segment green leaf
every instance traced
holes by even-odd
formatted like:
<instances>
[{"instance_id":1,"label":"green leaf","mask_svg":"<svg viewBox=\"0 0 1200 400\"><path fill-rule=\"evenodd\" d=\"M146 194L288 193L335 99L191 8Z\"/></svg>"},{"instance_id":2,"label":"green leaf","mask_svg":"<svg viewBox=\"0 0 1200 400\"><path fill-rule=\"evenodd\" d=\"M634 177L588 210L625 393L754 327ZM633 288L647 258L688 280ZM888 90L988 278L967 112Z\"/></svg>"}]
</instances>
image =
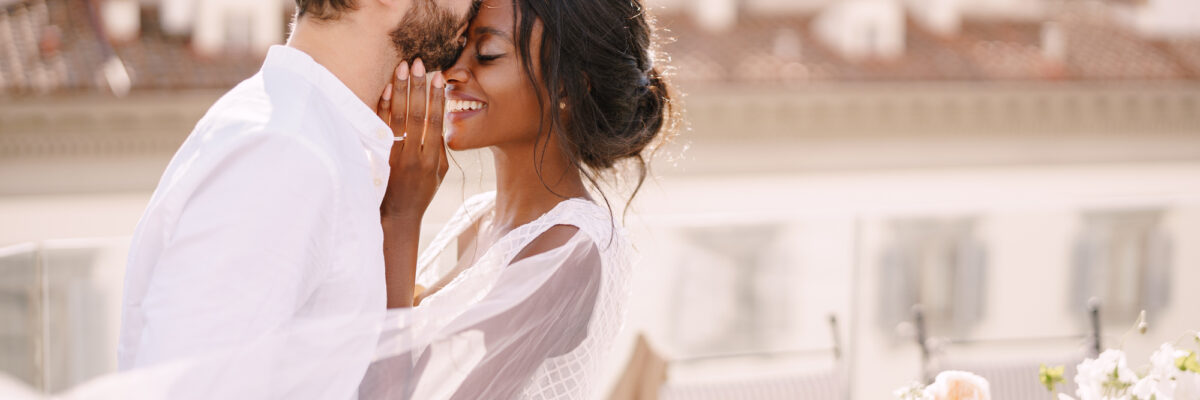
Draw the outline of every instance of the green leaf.
<instances>
[{"instance_id":1,"label":"green leaf","mask_svg":"<svg viewBox=\"0 0 1200 400\"><path fill-rule=\"evenodd\" d=\"M1130 383L1121 381L1119 377L1119 366L1115 366L1112 373L1111 373L1106 381L1102 383L1103 394L1110 396L1115 397L1125 394L1128 388L1133 385Z\"/></svg>"},{"instance_id":2,"label":"green leaf","mask_svg":"<svg viewBox=\"0 0 1200 400\"><path fill-rule=\"evenodd\" d=\"M1055 392L1056 385L1065 381L1063 376L1065 368L1064 366L1048 367L1044 364L1042 364L1039 369L1039 380L1051 393Z\"/></svg>"},{"instance_id":3,"label":"green leaf","mask_svg":"<svg viewBox=\"0 0 1200 400\"><path fill-rule=\"evenodd\" d=\"M1197 353L1193 351L1188 353L1188 355L1177 358L1175 362L1176 367L1183 371L1188 371L1200 374L1200 363L1197 358Z\"/></svg>"}]
</instances>

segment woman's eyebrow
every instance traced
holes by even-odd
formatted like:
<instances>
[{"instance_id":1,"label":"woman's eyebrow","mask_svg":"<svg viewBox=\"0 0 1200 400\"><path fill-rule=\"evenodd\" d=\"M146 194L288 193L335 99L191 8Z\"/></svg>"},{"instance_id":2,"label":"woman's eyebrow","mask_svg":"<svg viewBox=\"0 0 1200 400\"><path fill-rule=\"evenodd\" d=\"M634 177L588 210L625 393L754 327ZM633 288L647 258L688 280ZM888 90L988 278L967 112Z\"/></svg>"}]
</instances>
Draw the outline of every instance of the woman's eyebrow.
<instances>
[{"instance_id":1,"label":"woman's eyebrow","mask_svg":"<svg viewBox=\"0 0 1200 400\"><path fill-rule=\"evenodd\" d=\"M486 26L478 26L473 31L473 35L478 36L489 34L494 36L498 36L503 38L511 43L511 41L509 33L494 27Z\"/></svg>"}]
</instances>

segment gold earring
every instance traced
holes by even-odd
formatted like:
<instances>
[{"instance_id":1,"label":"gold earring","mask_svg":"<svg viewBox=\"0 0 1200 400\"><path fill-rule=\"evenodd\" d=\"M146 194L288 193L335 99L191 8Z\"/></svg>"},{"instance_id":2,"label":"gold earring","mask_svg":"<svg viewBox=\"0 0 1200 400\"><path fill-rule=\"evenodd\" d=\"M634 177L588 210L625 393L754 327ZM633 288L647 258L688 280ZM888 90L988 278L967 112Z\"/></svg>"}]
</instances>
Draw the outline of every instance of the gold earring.
<instances>
[{"instance_id":1,"label":"gold earring","mask_svg":"<svg viewBox=\"0 0 1200 400\"><path fill-rule=\"evenodd\" d=\"M560 101L559 106L560 109L565 110L567 107L567 103L566 105L565 101Z\"/></svg>"}]
</instances>

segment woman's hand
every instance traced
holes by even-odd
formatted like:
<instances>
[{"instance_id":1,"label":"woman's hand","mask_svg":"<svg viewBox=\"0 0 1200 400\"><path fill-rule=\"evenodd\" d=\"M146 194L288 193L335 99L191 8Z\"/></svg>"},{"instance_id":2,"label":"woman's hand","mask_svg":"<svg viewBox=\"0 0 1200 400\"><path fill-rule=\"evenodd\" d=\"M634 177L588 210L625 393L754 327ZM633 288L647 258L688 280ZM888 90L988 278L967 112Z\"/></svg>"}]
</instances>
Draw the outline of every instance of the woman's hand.
<instances>
[{"instance_id":1,"label":"woman's hand","mask_svg":"<svg viewBox=\"0 0 1200 400\"><path fill-rule=\"evenodd\" d=\"M449 165L444 143L443 128L445 97L444 91L445 81L439 71L428 76L420 59L414 61L410 72L406 62L402 62L393 75L393 80L382 96L377 111L380 117L389 123L395 138L389 160L391 168L389 181L381 207L381 216L385 219L396 219L410 223L419 223L448 170Z\"/></svg>"},{"instance_id":2,"label":"woman's hand","mask_svg":"<svg viewBox=\"0 0 1200 400\"><path fill-rule=\"evenodd\" d=\"M403 61L393 75L393 81L384 91L377 110L379 116L391 126L395 139L389 159L390 176L380 211L384 238L384 258L388 308L413 307L415 292L415 275L421 220L449 168L443 139L444 81L439 72L427 77L421 60L416 60L410 70Z\"/></svg>"}]
</instances>

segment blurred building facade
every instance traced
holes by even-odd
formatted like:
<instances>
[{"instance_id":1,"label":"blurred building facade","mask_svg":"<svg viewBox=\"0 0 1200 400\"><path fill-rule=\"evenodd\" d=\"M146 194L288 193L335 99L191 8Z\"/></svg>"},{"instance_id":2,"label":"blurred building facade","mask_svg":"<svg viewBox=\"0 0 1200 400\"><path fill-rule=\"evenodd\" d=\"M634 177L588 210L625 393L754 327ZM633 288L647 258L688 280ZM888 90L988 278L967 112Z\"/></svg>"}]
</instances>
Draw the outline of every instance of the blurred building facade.
<instances>
[{"instance_id":1,"label":"blurred building facade","mask_svg":"<svg viewBox=\"0 0 1200 400\"><path fill-rule=\"evenodd\" d=\"M922 375L911 310L918 303L926 313L932 368L957 367L993 372L996 383L1027 369L1029 380L999 386L996 398L1017 398L1036 382L1036 365L1082 358L1089 328L1084 306L1093 296L1100 299L1107 345L1114 345L1142 308L1150 313L1151 332L1124 343L1136 359L1200 324L1192 305L1200 303L1200 183L1200 6L1193 1L892 0L658 0L653 4L689 126L653 165L658 178L644 191L627 221L643 254L628 333L643 332L673 361L669 386L684 387L693 382L764 382L832 371L851 398L875 399ZM168 159L206 109L226 89L256 71L266 45L282 42L291 2L157 1L0 1L0 236L1 300L0 362L3 371L52 392L112 369L124 245ZM490 187L487 153L459 153L463 174L452 173L432 209L431 221L446 218L467 194ZM836 332L825 322L831 313L841 321Z\"/></svg>"}]
</instances>

